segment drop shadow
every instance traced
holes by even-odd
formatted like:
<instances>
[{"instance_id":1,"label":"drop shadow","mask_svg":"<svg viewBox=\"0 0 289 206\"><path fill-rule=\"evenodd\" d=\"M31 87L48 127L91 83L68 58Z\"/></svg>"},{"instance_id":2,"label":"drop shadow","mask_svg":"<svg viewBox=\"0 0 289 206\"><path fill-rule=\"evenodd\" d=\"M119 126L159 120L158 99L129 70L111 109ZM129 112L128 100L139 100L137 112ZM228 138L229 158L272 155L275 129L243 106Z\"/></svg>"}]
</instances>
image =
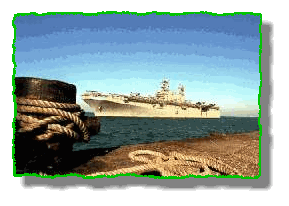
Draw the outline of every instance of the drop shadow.
<instances>
[{"instance_id":1,"label":"drop shadow","mask_svg":"<svg viewBox=\"0 0 289 206\"><path fill-rule=\"evenodd\" d=\"M149 188L153 188L172 189L176 188L189 189L196 189L200 186L204 186L208 188L217 188L221 186L227 188L234 189L247 188L251 188L255 190L267 190L271 188L272 175L272 171L271 167L272 157L271 151L272 147L272 136L270 129L272 125L271 115L269 111L272 105L273 97L272 89L273 83L271 72L272 72L273 56L273 44L272 40L273 36L273 24L269 22L264 22L261 28L262 34L262 51L261 58L262 84L260 101L261 105L261 118L260 122L262 126L261 147L261 176L257 179L235 179L227 178L229 179L211 177L207 178L192 178L194 177L183 179L156 179L148 177L120 176L113 178L108 178L84 179L81 177L57 177L54 179L48 179L39 177L31 176L22 177L22 183L24 187L47 186L51 188L62 188L83 186L87 186L96 189L102 189L117 186L121 188L125 188L133 185L142 186Z\"/></svg>"}]
</instances>

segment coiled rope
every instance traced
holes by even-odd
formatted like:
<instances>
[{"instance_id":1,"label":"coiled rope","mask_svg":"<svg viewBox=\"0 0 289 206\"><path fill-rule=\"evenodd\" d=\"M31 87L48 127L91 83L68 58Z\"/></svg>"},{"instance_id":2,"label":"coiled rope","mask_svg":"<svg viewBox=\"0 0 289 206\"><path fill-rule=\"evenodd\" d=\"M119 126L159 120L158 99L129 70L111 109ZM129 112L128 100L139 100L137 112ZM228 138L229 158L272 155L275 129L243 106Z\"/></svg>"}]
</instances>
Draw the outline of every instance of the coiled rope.
<instances>
[{"instance_id":1,"label":"coiled rope","mask_svg":"<svg viewBox=\"0 0 289 206\"><path fill-rule=\"evenodd\" d=\"M40 100L34 100L22 98L16 98L17 108L17 114L16 118L19 122L20 127L17 132L22 133L30 132L34 132L39 129L43 129L44 133L36 135L36 140L47 140L51 138L57 134L63 134L69 137L77 140L82 139L85 141L89 141L89 134L87 128L79 116L80 116L82 112L80 106L76 104L60 103L53 102ZM74 126L78 127L81 134L79 134L73 130ZM43 115L48 116L43 119L40 119L39 115Z\"/></svg>"},{"instance_id":2,"label":"coiled rope","mask_svg":"<svg viewBox=\"0 0 289 206\"><path fill-rule=\"evenodd\" d=\"M215 169L217 172L227 175L241 175L241 173L236 169L226 164L219 160L212 158L208 157L188 156L176 152L172 152L167 156L158 152L147 150L139 150L129 153L129 157L134 161L135 160L141 162L147 163L147 164L136 166L129 168L124 168L112 171L104 172L99 172L87 175L86 176L111 175L131 173L141 173L149 171L159 171L162 176L186 176L193 173L191 168L201 168L196 174L196 171L194 175L208 175L217 174L211 169ZM155 156L156 159L150 160L145 157L141 157L137 155L145 155L143 154Z\"/></svg>"}]
</instances>

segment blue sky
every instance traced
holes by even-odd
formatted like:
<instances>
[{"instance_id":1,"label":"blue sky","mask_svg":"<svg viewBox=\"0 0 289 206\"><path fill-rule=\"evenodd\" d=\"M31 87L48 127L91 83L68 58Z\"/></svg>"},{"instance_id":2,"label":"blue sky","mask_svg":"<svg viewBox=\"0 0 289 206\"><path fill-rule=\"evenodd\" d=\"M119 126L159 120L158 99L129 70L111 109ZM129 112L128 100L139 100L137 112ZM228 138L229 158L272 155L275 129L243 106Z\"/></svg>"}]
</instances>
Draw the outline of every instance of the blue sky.
<instances>
[{"instance_id":1,"label":"blue sky","mask_svg":"<svg viewBox=\"0 0 289 206\"><path fill-rule=\"evenodd\" d=\"M222 115L247 116L258 116L258 98L260 81L259 66L259 54L260 36L259 31L260 17L251 15L219 16L213 16L206 14L195 14L175 16L150 14L146 16L140 16L125 14L104 14L96 16L70 15L25 16L17 17L15 21L16 29L16 48L15 57L17 66L16 71L16 76L28 76L59 80L75 84L77 88L77 102L86 110L90 110L81 99L81 94L86 90L93 90L128 94L132 92L153 95L163 77L169 78L171 83L171 89L177 89L178 83L186 85L186 96L188 100L215 102L221 106Z\"/></svg>"}]
</instances>

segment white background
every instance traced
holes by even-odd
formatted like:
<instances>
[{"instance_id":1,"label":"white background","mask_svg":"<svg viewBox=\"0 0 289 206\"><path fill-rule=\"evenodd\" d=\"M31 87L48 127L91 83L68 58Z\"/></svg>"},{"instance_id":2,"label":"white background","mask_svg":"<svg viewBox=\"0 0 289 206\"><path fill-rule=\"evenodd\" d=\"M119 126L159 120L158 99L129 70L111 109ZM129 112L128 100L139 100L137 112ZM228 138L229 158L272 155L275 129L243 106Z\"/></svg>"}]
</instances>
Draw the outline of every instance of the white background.
<instances>
[{"instance_id":1,"label":"white background","mask_svg":"<svg viewBox=\"0 0 289 206\"><path fill-rule=\"evenodd\" d=\"M241 205L245 204L252 205L287 204L285 190L288 194L288 159L286 159L289 134L286 130L288 110L283 108L286 103L288 91L287 78L289 68L287 63L288 55L288 10L284 1L249 1L245 0L239 1L220 1L216 0L210 1L184 1L121 1L58 1L32 1L24 0L22 1L7 1L1 4L1 71L3 75L1 75L1 128L2 132L1 139L1 201L6 205L54 205L59 204L68 205L72 204L85 205L91 204L130 205L179 205L183 204L196 205L214 204L219 205ZM273 129L268 131L272 134L272 184L270 188L264 189L244 189L221 187L210 189L202 187L195 189L165 189L156 187L134 186L123 189L116 188L95 190L87 187L69 188L62 190L43 187L37 187L23 188L23 178L13 177L12 156L11 150L12 146L12 120L13 116L12 79L12 71L13 65L11 60L12 54L13 33L12 20L15 13L21 13L36 12L40 13L49 12L81 12L120 11L142 12L159 11L179 13L205 11L217 13L246 12L263 13L263 22L269 21L273 23L273 64L271 77L273 85L273 108L268 112L272 114L271 118Z\"/></svg>"}]
</instances>

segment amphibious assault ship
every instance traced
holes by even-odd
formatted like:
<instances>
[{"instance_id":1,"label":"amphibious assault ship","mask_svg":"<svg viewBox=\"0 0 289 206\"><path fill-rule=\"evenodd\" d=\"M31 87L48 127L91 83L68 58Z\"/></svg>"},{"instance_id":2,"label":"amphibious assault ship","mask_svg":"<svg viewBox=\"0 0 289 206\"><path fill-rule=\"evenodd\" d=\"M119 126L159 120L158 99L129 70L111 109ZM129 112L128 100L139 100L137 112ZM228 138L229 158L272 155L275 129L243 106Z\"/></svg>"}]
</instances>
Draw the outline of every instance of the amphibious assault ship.
<instances>
[{"instance_id":1,"label":"amphibious assault ship","mask_svg":"<svg viewBox=\"0 0 289 206\"><path fill-rule=\"evenodd\" d=\"M169 80L164 79L161 83L161 89L157 91L155 96L142 96L138 93L131 93L130 95L114 94L106 94L96 91L87 91L82 95L82 99L92 108L94 109L96 116L112 116L135 117L145 117L188 118L220 118L220 114L219 107L214 104L207 104L203 102L192 103L191 101L185 100L185 88L183 85L179 85L178 92L174 92L169 89Z\"/></svg>"}]
</instances>

